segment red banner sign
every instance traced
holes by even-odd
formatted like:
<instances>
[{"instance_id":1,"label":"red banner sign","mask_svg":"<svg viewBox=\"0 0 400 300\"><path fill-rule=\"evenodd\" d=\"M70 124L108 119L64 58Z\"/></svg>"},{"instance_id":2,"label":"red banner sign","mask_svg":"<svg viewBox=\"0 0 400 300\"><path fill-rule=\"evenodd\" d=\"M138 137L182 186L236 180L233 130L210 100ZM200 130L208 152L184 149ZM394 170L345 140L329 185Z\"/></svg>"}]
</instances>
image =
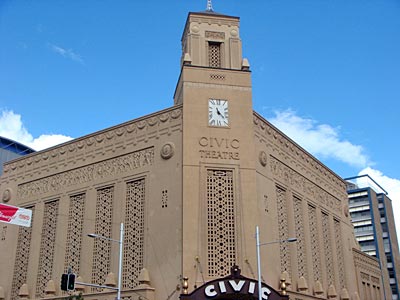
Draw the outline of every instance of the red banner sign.
<instances>
[{"instance_id":1,"label":"red banner sign","mask_svg":"<svg viewBox=\"0 0 400 300\"><path fill-rule=\"evenodd\" d=\"M31 226L32 212L31 210L26 209L13 206L4 204L0 204L0 222L1 222L18 225L22 226L29 227Z\"/></svg>"}]
</instances>

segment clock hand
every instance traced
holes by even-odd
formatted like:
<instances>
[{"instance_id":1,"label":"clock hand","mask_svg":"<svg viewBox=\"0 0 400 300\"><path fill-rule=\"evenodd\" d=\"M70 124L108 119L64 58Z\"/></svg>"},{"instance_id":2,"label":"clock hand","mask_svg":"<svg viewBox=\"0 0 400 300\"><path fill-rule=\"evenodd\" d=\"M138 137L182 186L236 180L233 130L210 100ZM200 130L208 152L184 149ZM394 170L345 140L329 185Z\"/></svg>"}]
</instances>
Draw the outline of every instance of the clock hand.
<instances>
[{"instance_id":1,"label":"clock hand","mask_svg":"<svg viewBox=\"0 0 400 300\"><path fill-rule=\"evenodd\" d=\"M221 114L219 110L217 109L219 108L216 108L218 116L219 115L223 117L221 118L226 118L222 115L224 114Z\"/></svg>"}]
</instances>

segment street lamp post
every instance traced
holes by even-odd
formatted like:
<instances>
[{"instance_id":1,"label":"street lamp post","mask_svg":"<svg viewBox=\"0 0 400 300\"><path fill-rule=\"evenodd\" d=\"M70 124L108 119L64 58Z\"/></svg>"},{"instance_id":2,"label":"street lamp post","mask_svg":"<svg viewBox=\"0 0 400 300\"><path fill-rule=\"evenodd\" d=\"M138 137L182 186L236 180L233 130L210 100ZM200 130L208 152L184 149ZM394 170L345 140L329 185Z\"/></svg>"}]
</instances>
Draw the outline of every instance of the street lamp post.
<instances>
[{"instance_id":1,"label":"street lamp post","mask_svg":"<svg viewBox=\"0 0 400 300\"><path fill-rule=\"evenodd\" d=\"M258 300L262 300L262 291L261 272L260 252L260 246L277 243L294 242L298 240L295 238L290 238L283 240L278 240L262 243L260 243L259 236L259 226L256 226L256 240L257 260L258 280Z\"/></svg>"},{"instance_id":2,"label":"street lamp post","mask_svg":"<svg viewBox=\"0 0 400 300\"><path fill-rule=\"evenodd\" d=\"M118 274L118 281L117 296L116 300L121 300L121 293L122 273L122 260L123 254L124 234L124 225L122 222L120 225L120 239L118 240L113 239L103 236L96 234L88 234L88 236L93 238L97 238L110 241L115 242L119 244L119 255Z\"/></svg>"}]
</instances>

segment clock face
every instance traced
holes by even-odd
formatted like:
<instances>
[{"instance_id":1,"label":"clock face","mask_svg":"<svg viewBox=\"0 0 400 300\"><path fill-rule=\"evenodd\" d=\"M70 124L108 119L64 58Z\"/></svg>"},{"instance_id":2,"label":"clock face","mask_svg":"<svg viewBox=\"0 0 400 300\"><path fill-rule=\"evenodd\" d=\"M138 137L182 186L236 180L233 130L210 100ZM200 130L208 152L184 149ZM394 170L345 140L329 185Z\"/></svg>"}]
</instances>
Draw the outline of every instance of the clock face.
<instances>
[{"instance_id":1,"label":"clock face","mask_svg":"<svg viewBox=\"0 0 400 300\"><path fill-rule=\"evenodd\" d=\"M227 100L214 99L210 99L208 109L209 107L209 116L208 121L210 126L228 127L229 123L228 104Z\"/></svg>"}]
</instances>

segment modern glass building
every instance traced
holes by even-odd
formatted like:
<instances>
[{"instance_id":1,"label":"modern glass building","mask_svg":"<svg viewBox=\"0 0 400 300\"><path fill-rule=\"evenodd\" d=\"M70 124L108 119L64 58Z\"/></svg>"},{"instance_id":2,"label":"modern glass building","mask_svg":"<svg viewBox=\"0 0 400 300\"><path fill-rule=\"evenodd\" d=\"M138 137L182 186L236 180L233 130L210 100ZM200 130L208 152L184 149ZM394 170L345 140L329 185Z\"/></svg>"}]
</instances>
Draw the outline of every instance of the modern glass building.
<instances>
[{"instance_id":1,"label":"modern glass building","mask_svg":"<svg viewBox=\"0 0 400 300\"><path fill-rule=\"evenodd\" d=\"M349 209L353 225L356 238L360 245L362 251L379 259L381 264L382 270L387 269L392 293L392 299L395 300L399 299L399 285L400 263L398 243L391 199L387 196L387 192L376 182L368 175L363 175L345 179L347 182L347 190L349 201Z\"/></svg>"},{"instance_id":2,"label":"modern glass building","mask_svg":"<svg viewBox=\"0 0 400 300\"><path fill-rule=\"evenodd\" d=\"M8 161L12 160L21 156L35 152L36 151L24 145L10 139L3 137L0 136L0 174L2 174L3 170L3 164Z\"/></svg>"}]
</instances>

